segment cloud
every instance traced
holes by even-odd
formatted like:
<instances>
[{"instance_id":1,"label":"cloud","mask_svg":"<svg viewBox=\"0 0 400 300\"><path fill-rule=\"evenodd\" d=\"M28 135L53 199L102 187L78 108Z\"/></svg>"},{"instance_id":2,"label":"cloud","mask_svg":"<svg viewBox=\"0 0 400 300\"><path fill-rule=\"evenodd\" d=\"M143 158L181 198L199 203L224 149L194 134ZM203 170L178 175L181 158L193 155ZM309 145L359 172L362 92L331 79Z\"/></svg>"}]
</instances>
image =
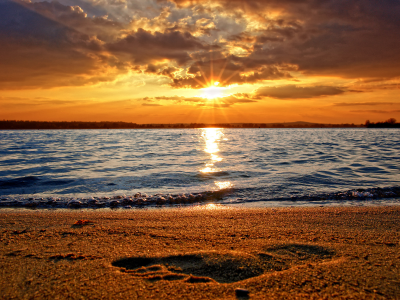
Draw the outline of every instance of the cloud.
<instances>
[{"instance_id":1,"label":"cloud","mask_svg":"<svg viewBox=\"0 0 400 300\"><path fill-rule=\"evenodd\" d=\"M363 0L340 1L334 0L321 1L309 0L300 1L286 0L273 0L231 1L222 0L212 2L222 8L224 12L235 12L239 19L253 20L254 26L230 39L252 44L253 50L247 58L251 60L255 60L265 65L288 64L298 66L298 70L306 74L337 76L348 78L364 78L383 77L392 78L400 75L400 41L397 36L400 29L400 2L388 0L381 1ZM179 6L208 6L204 1L196 1L174 0ZM275 13L275 17L270 16Z\"/></svg>"},{"instance_id":2,"label":"cloud","mask_svg":"<svg viewBox=\"0 0 400 300\"><path fill-rule=\"evenodd\" d=\"M341 102L339 103L335 103L331 105L334 106L372 106L389 105L393 105L397 103L389 102L357 102L351 103L345 102Z\"/></svg>"},{"instance_id":3,"label":"cloud","mask_svg":"<svg viewBox=\"0 0 400 300\"><path fill-rule=\"evenodd\" d=\"M220 58L214 59L207 59L210 55L210 53L204 53L198 57L199 59L192 63L184 76L179 75L172 77L173 81L170 85L175 88L193 88L197 89L206 87L212 85L212 81L216 81L220 82L220 86L225 86L233 84L255 83L259 81L281 79L287 79L291 78L291 75L279 65L262 65L248 59L232 55L225 57L219 51L212 54Z\"/></svg>"},{"instance_id":4,"label":"cloud","mask_svg":"<svg viewBox=\"0 0 400 300\"><path fill-rule=\"evenodd\" d=\"M0 70L0 88L18 89L25 88L41 88L70 85L80 85L102 81L111 80L115 74L109 71L108 58L101 53L102 42L96 38L81 33L62 24L49 19L17 2L2 0L0 4Z\"/></svg>"},{"instance_id":5,"label":"cloud","mask_svg":"<svg viewBox=\"0 0 400 300\"><path fill-rule=\"evenodd\" d=\"M215 79L223 85L260 83L273 80L290 79L295 80L299 73L303 76L333 76L345 78L358 78L366 84L368 80L396 79L400 77L400 40L397 35L400 30L400 2L389 0L376 1L370 0L328 0L324 1L308 0L301 1L285 0L218 0L214 1L178 0L148 0L122 1L108 0L92 1L74 0L46 1L0 0L0 89L47 88L62 86L77 86L115 80L118 75L134 70L168 78L172 88L202 88ZM324 87L315 87L314 91L302 89L305 98L331 94L341 91L327 88L319 95L317 90ZM389 89L396 89L398 84L384 86Z\"/></svg>"},{"instance_id":6,"label":"cloud","mask_svg":"<svg viewBox=\"0 0 400 300\"><path fill-rule=\"evenodd\" d=\"M357 90L365 92L365 91L380 90L393 90L400 89L400 78L389 79L383 78L372 78L370 79L365 79L359 80L353 84L352 88L357 88Z\"/></svg>"},{"instance_id":7,"label":"cloud","mask_svg":"<svg viewBox=\"0 0 400 300\"><path fill-rule=\"evenodd\" d=\"M159 106L163 106L161 104L151 103L143 103L142 106L152 106L150 107Z\"/></svg>"},{"instance_id":8,"label":"cloud","mask_svg":"<svg viewBox=\"0 0 400 300\"><path fill-rule=\"evenodd\" d=\"M146 102L148 107L155 102L160 101L170 101L175 103L179 103L195 105L206 107L218 107L216 108L229 107L237 104L252 103L257 102L257 100L250 97L246 94L240 93L229 95L230 96L211 99L199 97L170 96L148 97L142 98L141 100Z\"/></svg>"},{"instance_id":9,"label":"cloud","mask_svg":"<svg viewBox=\"0 0 400 300\"><path fill-rule=\"evenodd\" d=\"M248 83L285 78L281 73L285 72L283 66L291 66L293 70L309 75L337 76L345 78L394 78L400 76L400 54L397 50L400 46L400 40L396 37L400 27L400 23L397 17L400 12L400 4L392 1L383 1L376 7L374 1L326 1L322 2L314 1L215 1L214 10L218 12L218 5L223 8L223 12L235 12L238 20L252 20L256 25L247 24L247 28L241 32L227 36L225 44L220 46L227 50L240 48L245 54L241 57L235 58L225 54L224 58L235 66L235 75L229 78L230 83ZM202 66L204 76L190 76L193 72L188 71L188 76L174 79L173 87L195 87L205 81L203 77L210 77L209 67L203 64L213 64L212 59L208 62L203 59L189 67ZM207 1L174 1L178 6L189 7L195 6L202 7L207 7ZM272 76L271 72L260 72L261 67L268 71L275 68L280 72L273 74L282 76ZM269 12L276 13L276 17L269 17ZM227 77L231 76L227 67ZM246 73L255 75L246 77ZM390 25L387 20L391 20Z\"/></svg>"},{"instance_id":10,"label":"cloud","mask_svg":"<svg viewBox=\"0 0 400 300\"><path fill-rule=\"evenodd\" d=\"M56 1L49 2L45 1L39 2L31 2L15 1L18 2L26 8L34 11L39 14L44 18L47 18L72 29L79 30L79 32L91 35L101 36L102 40L106 37L108 39L112 39L112 35L116 34L125 27L122 23L108 19L107 13L103 12L104 16L98 16L88 17L88 14L78 5L71 6L62 4ZM80 1L82 5L82 1Z\"/></svg>"},{"instance_id":11,"label":"cloud","mask_svg":"<svg viewBox=\"0 0 400 300\"><path fill-rule=\"evenodd\" d=\"M243 94L239 93L237 94L231 95L227 97L221 98L219 98L220 100L226 107L231 106L236 104L253 103L257 102L257 100L249 98L250 97L243 96Z\"/></svg>"},{"instance_id":12,"label":"cloud","mask_svg":"<svg viewBox=\"0 0 400 300\"><path fill-rule=\"evenodd\" d=\"M56 86L76 86L106 81L112 81L120 74L154 63L175 64L182 65L191 59L189 53L205 49L204 44L190 33L173 30L168 30L164 32L152 32L139 28L134 31L129 29L130 23L122 23L95 16L91 18L78 6L66 6L56 2L27 2L21 1L1 0L0 7L0 65L2 71L0 75L0 89L43 88L48 88ZM172 71L173 66L168 66L158 75L165 76Z\"/></svg>"},{"instance_id":13,"label":"cloud","mask_svg":"<svg viewBox=\"0 0 400 300\"><path fill-rule=\"evenodd\" d=\"M89 100L78 100L80 99L71 100L55 99L40 97L31 98L27 97L0 97L0 108L10 110L19 110L37 108L47 108L51 107L56 108L89 104L93 104L93 102Z\"/></svg>"},{"instance_id":14,"label":"cloud","mask_svg":"<svg viewBox=\"0 0 400 300\"><path fill-rule=\"evenodd\" d=\"M259 5L264 4L264 9L271 5L285 10L282 17L285 23L301 21L302 26L286 32L290 32L290 36L281 33L270 27L265 29L264 35L278 34L274 37L283 37L283 42L268 42L257 48L250 54L249 59L258 59L263 60L267 63L285 63L297 65L300 72L312 75L321 75L338 76L346 78L361 78L384 77L391 78L400 76L400 54L397 50L400 46L400 40L396 37L400 27L400 22L398 16L400 12L400 3L392 1L383 1L375 7L376 1L306 1L292 2L289 7L289 1L284 1L280 4L275 2L258 1ZM270 43L271 47L266 46Z\"/></svg>"},{"instance_id":15,"label":"cloud","mask_svg":"<svg viewBox=\"0 0 400 300\"><path fill-rule=\"evenodd\" d=\"M322 86L304 87L293 85L284 85L286 86L272 87L266 86L258 89L255 93L256 97L269 97L279 99L297 99L314 98L324 96L329 96L342 94L346 91L341 88L329 86Z\"/></svg>"},{"instance_id":16,"label":"cloud","mask_svg":"<svg viewBox=\"0 0 400 300\"><path fill-rule=\"evenodd\" d=\"M396 113L400 113L400 110L352 110L349 112L358 113L370 113L383 114Z\"/></svg>"},{"instance_id":17,"label":"cloud","mask_svg":"<svg viewBox=\"0 0 400 300\"><path fill-rule=\"evenodd\" d=\"M173 101L177 103L186 102L201 102L207 100L204 98L198 97L194 97L174 96L158 96L156 97L147 97L140 99L143 101L149 102L162 101Z\"/></svg>"},{"instance_id":18,"label":"cloud","mask_svg":"<svg viewBox=\"0 0 400 300\"><path fill-rule=\"evenodd\" d=\"M153 63L158 61L162 61L166 59L176 61L179 66L191 60L188 51L193 51L205 49L205 46L196 38L189 33L188 32L182 33L178 31L168 31L164 33L156 32L153 34L150 32L139 28L136 32L130 34L114 43L108 44L107 48L111 53L118 54L128 54L129 59L136 64L144 64Z\"/></svg>"}]
</instances>

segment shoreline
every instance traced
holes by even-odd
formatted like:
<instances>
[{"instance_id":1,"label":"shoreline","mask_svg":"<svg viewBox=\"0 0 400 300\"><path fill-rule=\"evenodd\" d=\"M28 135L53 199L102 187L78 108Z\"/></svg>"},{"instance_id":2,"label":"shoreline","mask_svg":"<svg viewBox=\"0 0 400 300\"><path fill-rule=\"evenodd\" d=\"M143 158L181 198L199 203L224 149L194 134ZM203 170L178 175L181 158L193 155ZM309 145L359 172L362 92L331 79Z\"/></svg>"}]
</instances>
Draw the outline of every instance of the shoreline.
<instances>
[{"instance_id":1,"label":"shoreline","mask_svg":"<svg viewBox=\"0 0 400 300\"><path fill-rule=\"evenodd\" d=\"M280 298L339 298L398 299L400 294L400 221L400 206L248 208L210 206L200 206L159 210L111 210L107 211L69 210L2 211L0 223L1 242L0 253L0 288L3 299L18 298L57 298L170 299L236 299L235 289L240 288L248 290L251 299Z\"/></svg>"},{"instance_id":2,"label":"shoreline","mask_svg":"<svg viewBox=\"0 0 400 300\"><path fill-rule=\"evenodd\" d=\"M400 205L400 186L390 186L388 187L378 187L351 189L343 191L327 192L322 192L308 195L292 196L289 198L274 198L266 200L251 199L231 196L236 192L232 188L200 192L168 194L159 193L152 195L139 192L129 195L122 194L111 196L94 196L88 195L81 197L58 197L52 196L44 197L14 197L0 196L0 208L61 209L69 208L74 209L88 208L89 209L101 209L105 208L118 209L141 209L149 207L154 208L172 208L182 206L198 205L219 204L229 206L242 206L245 208L257 207L261 208L276 207L299 206L320 206L376 205Z\"/></svg>"},{"instance_id":3,"label":"shoreline","mask_svg":"<svg viewBox=\"0 0 400 300\"><path fill-rule=\"evenodd\" d=\"M206 209L210 207L217 209L241 209L245 210L264 209L276 209L293 208L297 209L306 208L359 208L390 207L400 207L400 198L365 199L356 200L352 199L345 200L301 201L292 201L288 200L282 201L265 201L243 202L207 202L203 202L183 204L170 204L156 205L158 204L139 206L127 206L129 207L119 206L114 207L112 206L78 206L74 207L62 206L58 207L54 206L0 206L0 215L6 213L15 212L13 213L24 212L77 212L123 212L135 212L150 211L159 212L179 210L191 210Z\"/></svg>"}]
</instances>

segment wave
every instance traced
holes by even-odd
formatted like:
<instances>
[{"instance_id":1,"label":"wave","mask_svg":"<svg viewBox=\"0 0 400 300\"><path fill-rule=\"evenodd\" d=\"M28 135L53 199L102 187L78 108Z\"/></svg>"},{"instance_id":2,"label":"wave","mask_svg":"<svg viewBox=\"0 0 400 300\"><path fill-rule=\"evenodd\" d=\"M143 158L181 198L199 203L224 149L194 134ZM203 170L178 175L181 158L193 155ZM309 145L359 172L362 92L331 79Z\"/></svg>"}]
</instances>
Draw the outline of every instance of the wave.
<instances>
[{"instance_id":1,"label":"wave","mask_svg":"<svg viewBox=\"0 0 400 300\"><path fill-rule=\"evenodd\" d=\"M24 177L14 178L12 179L0 180L0 189L4 189L24 187L29 187L34 185L40 180L38 177L34 176L28 176Z\"/></svg>"},{"instance_id":2,"label":"wave","mask_svg":"<svg viewBox=\"0 0 400 300\"><path fill-rule=\"evenodd\" d=\"M362 188L351 190L305 195L263 198L264 197L246 198L241 198L239 195L244 191L231 188L215 191L207 191L198 193L180 194L162 194L148 195L144 193L138 193L129 196L125 195L118 195L111 197L95 197L79 198L69 197L61 198L57 197L37 198L4 198L0 199L0 207L50 208L89 208L93 209L102 208L131 208L156 207L190 205L199 205L208 203L225 204L261 202L304 202L311 203L316 202L320 203L327 202L343 202L351 200L366 201L385 199L400 199L400 186L388 187ZM253 189L251 193L257 193Z\"/></svg>"}]
</instances>

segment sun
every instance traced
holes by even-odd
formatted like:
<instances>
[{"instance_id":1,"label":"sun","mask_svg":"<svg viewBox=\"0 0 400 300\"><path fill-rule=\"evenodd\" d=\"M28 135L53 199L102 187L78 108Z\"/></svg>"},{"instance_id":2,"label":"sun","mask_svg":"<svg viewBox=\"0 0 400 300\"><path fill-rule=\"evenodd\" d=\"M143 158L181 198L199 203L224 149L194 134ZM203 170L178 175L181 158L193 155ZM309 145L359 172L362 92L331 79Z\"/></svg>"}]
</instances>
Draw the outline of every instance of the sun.
<instances>
[{"instance_id":1,"label":"sun","mask_svg":"<svg viewBox=\"0 0 400 300\"><path fill-rule=\"evenodd\" d=\"M209 86L205 88L200 89L202 93L200 96L203 98L211 99L220 98L224 97L224 91L227 89L224 87L218 87L219 83L220 82L215 82Z\"/></svg>"}]
</instances>

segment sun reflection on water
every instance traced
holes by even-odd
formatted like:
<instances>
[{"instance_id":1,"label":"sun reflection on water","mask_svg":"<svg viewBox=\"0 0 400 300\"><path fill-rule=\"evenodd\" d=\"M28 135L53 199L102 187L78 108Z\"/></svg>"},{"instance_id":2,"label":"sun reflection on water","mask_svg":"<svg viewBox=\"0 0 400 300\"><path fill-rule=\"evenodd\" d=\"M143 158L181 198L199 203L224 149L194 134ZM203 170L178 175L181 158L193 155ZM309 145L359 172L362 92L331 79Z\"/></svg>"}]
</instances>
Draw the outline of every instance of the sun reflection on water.
<instances>
[{"instance_id":1,"label":"sun reflection on water","mask_svg":"<svg viewBox=\"0 0 400 300\"><path fill-rule=\"evenodd\" d=\"M204 138L205 142L205 149L204 151L208 153L213 154L220 151L219 150L218 143L224 135L221 128L203 128L202 131L202 137ZM214 156L218 157L217 155Z\"/></svg>"},{"instance_id":2,"label":"sun reflection on water","mask_svg":"<svg viewBox=\"0 0 400 300\"><path fill-rule=\"evenodd\" d=\"M221 189L227 189L232 187L232 186L231 182L227 181L221 182L223 181L216 181L215 184Z\"/></svg>"},{"instance_id":3,"label":"sun reflection on water","mask_svg":"<svg viewBox=\"0 0 400 300\"><path fill-rule=\"evenodd\" d=\"M220 151L218 143L221 139L223 135L222 129L218 128L203 128L202 131L202 136L205 142L205 146L204 150L205 152L210 154L210 161L209 161L205 164L205 168L199 170L203 173L209 173L216 172L219 170L215 168L215 162L219 162L223 160L224 159L217 154Z\"/></svg>"},{"instance_id":4,"label":"sun reflection on water","mask_svg":"<svg viewBox=\"0 0 400 300\"><path fill-rule=\"evenodd\" d=\"M234 209L231 207L225 206L217 204L213 204L209 203L210 204L196 206L191 208L191 209L196 210L203 210L208 211L217 210L221 210Z\"/></svg>"},{"instance_id":5,"label":"sun reflection on water","mask_svg":"<svg viewBox=\"0 0 400 300\"><path fill-rule=\"evenodd\" d=\"M210 154L209 160L205 163L205 167L199 171L205 174L211 174L216 172L220 172L221 170L217 168L215 164L222 161L224 159L217 153L220 151L219 144L221 140L228 140L224 137L223 128L203 128L201 135L204 140L205 144L204 152ZM232 186L231 182L227 181L215 181L215 185L220 189L224 189L231 188Z\"/></svg>"}]
</instances>

